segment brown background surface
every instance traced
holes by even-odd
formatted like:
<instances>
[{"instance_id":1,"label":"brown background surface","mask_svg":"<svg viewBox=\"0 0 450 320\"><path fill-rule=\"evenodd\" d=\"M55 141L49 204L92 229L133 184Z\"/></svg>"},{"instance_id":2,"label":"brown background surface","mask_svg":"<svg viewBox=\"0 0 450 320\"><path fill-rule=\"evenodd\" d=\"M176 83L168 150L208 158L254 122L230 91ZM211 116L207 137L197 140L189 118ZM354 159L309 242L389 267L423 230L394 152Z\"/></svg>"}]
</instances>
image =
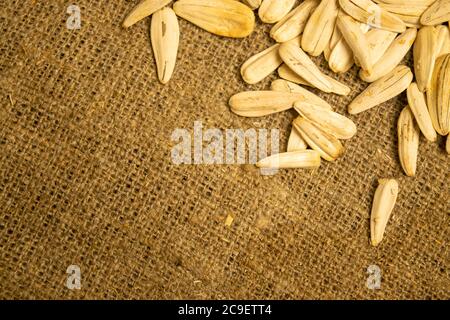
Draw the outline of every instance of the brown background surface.
<instances>
[{"instance_id":1,"label":"brown background surface","mask_svg":"<svg viewBox=\"0 0 450 320\"><path fill-rule=\"evenodd\" d=\"M284 170L272 177L263 177L253 166L176 166L171 163L171 133L176 128L193 128L194 121L202 121L205 128L278 128L282 133L281 148L285 146L295 112L291 111L257 119L246 119L232 114L226 104L230 95L243 90L268 88L273 77L255 86L245 86L239 75L239 67L248 57L270 45L269 27L259 24L251 36L242 40L219 38L182 20L179 59L173 79L166 87L158 83L149 38L149 18L125 31L120 25L124 17L137 1L75 1L81 7L82 29L73 31L66 29L68 1L1 0L0 9L0 298L86 298L189 299L230 298L245 299L450 298L449 243L449 159L444 150L444 138L437 144L429 143L421 136L417 178L403 176L397 156L396 120L406 101L404 95L358 116L350 116L358 125L358 135L345 143L346 155L335 163L325 163L316 171ZM400 183L400 194L381 246L375 249L369 245L369 214L377 178L396 177ZM358 79L355 68L348 73L336 77L353 88L349 97L319 94L346 115L346 106L366 85ZM66 268L73 264L80 265L82 274L82 289L74 292L66 288ZM382 289L374 291L366 288L367 269L373 263L382 269ZM224 225L227 214L235 216L231 228ZM326 73L331 74L323 60L316 59Z\"/></svg>"}]
</instances>

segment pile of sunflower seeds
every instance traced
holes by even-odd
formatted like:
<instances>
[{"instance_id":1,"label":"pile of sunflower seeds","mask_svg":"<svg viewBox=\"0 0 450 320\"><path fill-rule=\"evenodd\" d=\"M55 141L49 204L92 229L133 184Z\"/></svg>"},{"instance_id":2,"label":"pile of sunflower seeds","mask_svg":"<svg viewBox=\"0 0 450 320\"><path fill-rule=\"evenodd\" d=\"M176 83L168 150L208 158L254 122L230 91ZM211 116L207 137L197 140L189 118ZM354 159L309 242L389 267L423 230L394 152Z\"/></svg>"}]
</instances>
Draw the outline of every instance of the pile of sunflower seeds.
<instances>
[{"instance_id":1,"label":"pile of sunflower seeds","mask_svg":"<svg viewBox=\"0 0 450 320\"><path fill-rule=\"evenodd\" d=\"M160 82L167 83L174 72L180 34L177 16L187 20L209 32L221 36L239 38L248 36L254 29L256 8L261 22L273 24L270 35L277 43L250 58L241 66L241 74L244 81L250 84L258 83L277 70L280 79L271 82L271 90L240 92L231 97L229 102L232 112L245 117L260 117L294 108L300 114L293 122L286 152L273 155L258 162L257 166L265 168L318 168L322 160L334 161L343 155L345 150L341 140L351 139L358 129L352 120L333 111L331 105L300 85L316 88L324 92L345 95L350 94L350 88L322 72L309 57L323 54L333 73L345 73L356 64L360 68L359 77L370 85L349 104L348 112L354 115L379 105L407 91L408 104L402 111L398 120L398 149L401 165L406 175L414 176L416 172L420 131L428 141L436 142L438 134L447 137L446 150L450 155L450 33L448 24L450 19L450 0L303 0L295 8L296 0L246 0L241 2L234 0L178 0L171 6L171 0L144 0L131 11L123 22L125 28L151 15L151 40ZM371 244L378 245L382 239L387 222L394 207L398 192L398 183L392 179L380 179L373 203L371 221ZM414 70L399 63L413 49Z\"/></svg>"}]
</instances>

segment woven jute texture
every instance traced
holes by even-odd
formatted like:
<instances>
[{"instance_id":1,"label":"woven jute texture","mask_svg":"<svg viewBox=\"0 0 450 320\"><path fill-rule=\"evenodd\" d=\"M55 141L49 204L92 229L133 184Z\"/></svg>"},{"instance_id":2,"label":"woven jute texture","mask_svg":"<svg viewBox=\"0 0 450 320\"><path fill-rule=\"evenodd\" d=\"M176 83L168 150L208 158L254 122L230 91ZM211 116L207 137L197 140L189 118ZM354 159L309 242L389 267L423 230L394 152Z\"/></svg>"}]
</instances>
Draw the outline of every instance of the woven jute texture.
<instances>
[{"instance_id":1,"label":"woven jute texture","mask_svg":"<svg viewBox=\"0 0 450 320\"><path fill-rule=\"evenodd\" d=\"M252 120L230 113L227 101L232 94L245 90L268 89L275 75L257 85L245 85L239 74L239 67L248 57L270 46L269 27L258 22L255 32L246 39L227 39L212 35L180 19L181 40L174 78L166 86L158 83L149 37L149 18L126 30L121 27L122 20L137 1L76 1L81 11L81 30L69 30L66 26L68 1L2 0L0 20L0 297L34 299L348 299L450 299L449 240L449 159L444 150L444 139L429 144L421 136L417 176L409 179L402 173L397 154L396 121L406 102L405 94L353 118L358 127L357 135L345 143L346 155L334 163L324 162L317 171L282 170L273 176L263 176L252 165L174 165L171 158L171 134L177 127L193 131L194 121L201 121L204 128L280 129L280 147L285 148L295 111L290 111ZM369 216L378 178L397 177L401 192L379 248L369 246ZM344 97L314 91L331 103L338 112L346 114L346 105L367 86L358 79L356 67L345 75L332 75L321 57L316 60L322 70L352 87L351 95ZM81 268L81 290L71 290L66 287L67 267L75 264ZM367 287L367 267L377 265L381 271L381 288L375 291ZM230 227L224 223L228 215L235 217Z\"/></svg>"}]
</instances>

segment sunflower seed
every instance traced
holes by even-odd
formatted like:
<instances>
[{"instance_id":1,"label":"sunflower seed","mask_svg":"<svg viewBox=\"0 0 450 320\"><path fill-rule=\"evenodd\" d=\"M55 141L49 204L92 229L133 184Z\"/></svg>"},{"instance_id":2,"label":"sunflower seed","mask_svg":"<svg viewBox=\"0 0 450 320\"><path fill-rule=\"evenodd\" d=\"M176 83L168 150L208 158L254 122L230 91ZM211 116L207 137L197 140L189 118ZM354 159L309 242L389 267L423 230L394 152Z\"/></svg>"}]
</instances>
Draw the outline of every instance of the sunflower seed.
<instances>
[{"instance_id":1,"label":"sunflower seed","mask_svg":"<svg viewBox=\"0 0 450 320\"><path fill-rule=\"evenodd\" d=\"M397 35L397 33L380 29L372 29L367 33L366 37L368 44L373 65L376 65L395 39Z\"/></svg>"},{"instance_id":2,"label":"sunflower seed","mask_svg":"<svg viewBox=\"0 0 450 320\"><path fill-rule=\"evenodd\" d=\"M395 39L383 55L373 67L372 73L364 69L360 71L360 75L361 79L367 82L373 82L379 79L387 74L393 70L403 59L409 51L413 44L417 34L417 30L414 28L409 28Z\"/></svg>"},{"instance_id":3,"label":"sunflower seed","mask_svg":"<svg viewBox=\"0 0 450 320\"><path fill-rule=\"evenodd\" d=\"M437 46L436 50L438 53L436 58L437 58L450 53L450 35L449 26L440 25L436 26L437 34Z\"/></svg>"},{"instance_id":4,"label":"sunflower seed","mask_svg":"<svg viewBox=\"0 0 450 320\"><path fill-rule=\"evenodd\" d=\"M408 67L402 65L397 67L387 75L372 83L359 95L358 95L348 107L348 112L351 114L357 114L376 106L395 97L408 88L413 79L413 75L411 71Z\"/></svg>"},{"instance_id":5,"label":"sunflower seed","mask_svg":"<svg viewBox=\"0 0 450 320\"><path fill-rule=\"evenodd\" d=\"M250 84L254 84L259 82L265 78L278 68L281 65L282 61L278 53L279 48L280 44L276 44L261 52L255 55L250 58L242 65L241 70L241 74L244 81Z\"/></svg>"},{"instance_id":6,"label":"sunflower seed","mask_svg":"<svg viewBox=\"0 0 450 320\"><path fill-rule=\"evenodd\" d=\"M429 6L434 2L437 0L375 0L373 1L379 4L402 5L405 6L407 5L414 6Z\"/></svg>"},{"instance_id":7,"label":"sunflower seed","mask_svg":"<svg viewBox=\"0 0 450 320\"><path fill-rule=\"evenodd\" d=\"M331 53L335 47L343 38L342 34L336 24L335 25L334 30L331 38L327 46L325 47L324 52L324 56L327 61L329 61L329 60Z\"/></svg>"},{"instance_id":8,"label":"sunflower seed","mask_svg":"<svg viewBox=\"0 0 450 320\"><path fill-rule=\"evenodd\" d=\"M331 92L339 95L346 96L351 92L351 89L346 85L340 82L329 76L325 75L324 74L325 77L330 83L332 87L332 88Z\"/></svg>"},{"instance_id":9,"label":"sunflower seed","mask_svg":"<svg viewBox=\"0 0 450 320\"><path fill-rule=\"evenodd\" d=\"M123 27L127 28L131 26L141 20L151 15L162 8L169 4L172 0L143 0L136 6L133 9L127 16L123 22Z\"/></svg>"},{"instance_id":10,"label":"sunflower seed","mask_svg":"<svg viewBox=\"0 0 450 320\"><path fill-rule=\"evenodd\" d=\"M373 202L370 222L371 236L371 244L376 247L382 240L385 232L386 226L395 205L399 189L397 180L392 179L381 179L375 193Z\"/></svg>"},{"instance_id":11,"label":"sunflower seed","mask_svg":"<svg viewBox=\"0 0 450 320\"><path fill-rule=\"evenodd\" d=\"M296 101L303 97L299 94L273 91L246 91L235 94L229 99L229 104L233 112L241 116L252 117L258 117L284 111L290 109Z\"/></svg>"},{"instance_id":12,"label":"sunflower seed","mask_svg":"<svg viewBox=\"0 0 450 320\"><path fill-rule=\"evenodd\" d=\"M333 33L338 13L339 12L337 0L322 0L312 14L307 23L304 30L302 40L302 49L313 56L318 56L322 53L329 42Z\"/></svg>"},{"instance_id":13,"label":"sunflower seed","mask_svg":"<svg viewBox=\"0 0 450 320\"><path fill-rule=\"evenodd\" d=\"M301 168L312 169L320 167L321 160L319 153L313 150L302 150L298 151L295 151L277 154L271 156L259 161L256 165L260 168L270 168L274 169L279 168Z\"/></svg>"},{"instance_id":14,"label":"sunflower seed","mask_svg":"<svg viewBox=\"0 0 450 320\"><path fill-rule=\"evenodd\" d=\"M383 3L378 5L389 12L396 16L404 22L407 27L414 27L419 28L423 25L420 22L421 15L423 14L428 7L427 5L415 5L407 4L409 5L401 4L385 4Z\"/></svg>"},{"instance_id":15,"label":"sunflower seed","mask_svg":"<svg viewBox=\"0 0 450 320\"><path fill-rule=\"evenodd\" d=\"M263 0L259 8L258 13L261 20L265 23L275 23L281 20L285 16L286 16L295 4L296 0Z\"/></svg>"},{"instance_id":16,"label":"sunflower seed","mask_svg":"<svg viewBox=\"0 0 450 320\"><path fill-rule=\"evenodd\" d=\"M262 0L243 0L243 2L249 6L252 10L254 10L260 7Z\"/></svg>"},{"instance_id":17,"label":"sunflower seed","mask_svg":"<svg viewBox=\"0 0 450 320\"><path fill-rule=\"evenodd\" d=\"M331 70L337 73L344 73L348 71L356 62L354 58L353 51L342 36L339 41L334 47L332 52L329 58L329 66ZM370 27L368 25L360 23L360 28L364 34L368 32ZM341 34L338 27L336 30Z\"/></svg>"},{"instance_id":18,"label":"sunflower seed","mask_svg":"<svg viewBox=\"0 0 450 320\"><path fill-rule=\"evenodd\" d=\"M345 150L343 146L338 139L331 135L325 132L317 126L308 120L301 117L299 117L294 120L293 124L296 129L301 135L302 137L310 147L318 152L322 158L328 161L334 161L343 155Z\"/></svg>"},{"instance_id":19,"label":"sunflower seed","mask_svg":"<svg viewBox=\"0 0 450 320\"><path fill-rule=\"evenodd\" d=\"M302 33L309 18L312 12L318 5L318 0L306 0L288 14L281 20L273 26L270 32L270 36L276 41L282 43L290 40L298 36Z\"/></svg>"},{"instance_id":20,"label":"sunflower seed","mask_svg":"<svg viewBox=\"0 0 450 320\"><path fill-rule=\"evenodd\" d=\"M353 121L348 118L330 110L315 106L315 105L301 101L297 101L294 105L295 110L303 117L308 120L312 122L326 132L330 134L339 139L350 139L355 135L357 130L356 126Z\"/></svg>"},{"instance_id":21,"label":"sunflower seed","mask_svg":"<svg viewBox=\"0 0 450 320\"><path fill-rule=\"evenodd\" d=\"M378 5L383 9L391 13L404 15L411 16L416 16L420 17L425 11L429 6L430 5L424 4L414 4L408 3L408 4L399 2L401 3L379 3Z\"/></svg>"},{"instance_id":22,"label":"sunflower seed","mask_svg":"<svg viewBox=\"0 0 450 320\"><path fill-rule=\"evenodd\" d=\"M332 110L332 107L324 100L318 96L311 92L294 83L285 80L279 79L273 81L271 85L271 90L281 92L294 93L302 95L301 100L302 101L313 104L317 106L328 110Z\"/></svg>"},{"instance_id":23,"label":"sunflower seed","mask_svg":"<svg viewBox=\"0 0 450 320\"><path fill-rule=\"evenodd\" d=\"M416 80L420 91L425 92L430 85L432 76L438 48L437 47L437 32L435 28L431 26L425 26L419 30L416 41L414 45L413 53L414 57L414 68Z\"/></svg>"},{"instance_id":24,"label":"sunflower seed","mask_svg":"<svg viewBox=\"0 0 450 320\"><path fill-rule=\"evenodd\" d=\"M416 171L417 163L417 159L419 143L419 130L415 123L413 114L407 105L402 111L398 120L398 149L400 162L403 169L407 176L414 176Z\"/></svg>"},{"instance_id":25,"label":"sunflower seed","mask_svg":"<svg viewBox=\"0 0 450 320\"><path fill-rule=\"evenodd\" d=\"M434 142L438 138L435 130L429 113L424 94L420 91L416 83L414 82L410 84L407 90L407 95L408 103L414 115L416 121L421 131L427 140Z\"/></svg>"},{"instance_id":26,"label":"sunflower seed","mask_svg":"<svg viewBox=\"0 0 450 320\"><path fill-rule=\"evenodd\" d=\"M383 9L375 3L369 0L339 0L340 6L344 11L355 19L359 21L367 24L376 28L400 33L405 31L406 27L402 20L387 11Z\"/></svg>"},{"instance_id":27,"label":"sunflower seed","mask_svg":"<svg viewBox=\"0 0 450 320\"><path fill-rule=\"evenodd\" d=\"M283 63L278 69L278 75L283 79L294 83L303 85L308 86L312 86L312 85L308 83L308 82L298 75L293 71L285 64Z\"/></svg>"},{"instance_id":28,"label":"sunflower seed","mask_svg":"<svg viewBox=\"0 0 450 320\"><path fill-rule=\"evenodd\" d=\"M424 25L437 25L450 20L450 0L437 0L424 12L421 18L420 22Z\"/></svg>"},{"instance_id":29,"label":"sunflower seed","mask_svg":"<svg viewBox=\"0 0 450 320\"><path fill-rule=\"evenodd\" d=\"M289 41L290 42L283 43L280 47L279 53L282 59L288 67L302 78L315 87L325 92L334 92L338 94L348 94L349 88L333 79L323 74L303 50L294 43Z\"/></svg>"},{"instance_id":30,"label":"sunflower seed","mask_svg":"<svg viewBox=\"0 0 450 320\"><path fill-rule=\"evenodd\" d=\"M437 59L434 70L430 88L427 92L428 105L429 111L435 130L441 135L446 136L450 131L450 89L450 53Z\"/></svg>"},{"instance_id":31,"label":"sunflower seed","mask_svg":"<svg viewBox=\"0 0 450 320\"><path fill-rule=\"evenodd\" d=\"M361 29L361 25L355 20L350 16L346 14L341 12L338 17L337 24L345 40L348 45L352 50L355 57L364 69L370 72L372 71L372 62L368 48L369 46L366 37Z\"/></svg>"},{"instance_id":32,"label":"sunflower seed","mask_svg":"<svg viewBox=\"0 0 450 320\"><path fill-rule=\"evenodd\" d=\"M354 57L352 50L344 39L341 39L335 46L330 55L328 60L330 69L336 73L344 73L351 69L355 62Z\"/></svg>"},{"instance_id":33,"label":"sunflower seed","mask_svg":"<svg viewBox=\"0 0 450 320\"><path fill-rule=\"evenodd\" d=\"M177 18L173 10L168 7L166 7L153 14L151 22L151 41L157 67L159 81L164 84L169 81L173 73L175 67L179 42L179 27Z\"/></svg>"},{"instance_id":34,"label":"sunflower seed","mask_svg":"<svg viewBox=\"0 0 450 320\"><path fill-rule=\"evenodd\" d=\"M173 9L177 15L204 29L209 32L221 36L237 38L246 37L253 31L255 23L255 17L253 11L247 6L235 0L179 0L174 3Z\"/></svg>"},{"instance_id":35,"label":"sunflower seed","mask_svg":"<svg viewBox=\"0 0 450 320\"><path fill-rule=\"evenodd\" d=\"M292 127L288 142L287 148L287 152L297 151L306 150L308 146L304 140L294 127ZM320 154L319 157L320 159Z\"/></svg>"}]
</instances>

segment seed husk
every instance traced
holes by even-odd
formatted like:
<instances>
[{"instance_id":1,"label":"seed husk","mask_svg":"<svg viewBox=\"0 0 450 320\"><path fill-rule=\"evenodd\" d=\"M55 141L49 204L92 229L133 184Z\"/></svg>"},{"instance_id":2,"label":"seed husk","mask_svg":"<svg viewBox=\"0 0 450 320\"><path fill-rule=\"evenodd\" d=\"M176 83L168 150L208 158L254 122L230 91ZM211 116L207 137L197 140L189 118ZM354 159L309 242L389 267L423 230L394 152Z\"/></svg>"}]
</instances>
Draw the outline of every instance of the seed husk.
<instances>
[{"instance_id":1,"label":"seed husk","mask_svg":"<svg viewBox=\"0 0 450 320\"><path fill-rule=\"evenodd\" d=\"M295 110L304 118L312 122L326 132L332 135L338 139L350 139L356 134L357 130L356 126L353 121L348 118L330 110L325 109L306 102L299 101L294 104Z\"/></svg>"},{"instance_id":2,"label":"seed husk","mask_svg":"<svg viewBox=\"0 0 450 320\"><path fill-rule=\"evenodd\" d=\"M348 112L351 114L357 114L376 106L395 97L408 88L413 79L413 75L410 69L406 66L400 65L388 74L371 84L359 95L358 95L348 107Z\"/></svg>"},{"instance_id":3,"label":"seed husk","mask_svg":"<svg viewBox=\"0 0 450 320\"><path fill-rule=\"evenodd\" d=\"M450 53L437 59L430 88L427 92L427 98L429 111L434 127L439 134L444 136L448 134L450 130L450 114L449 107L450 99L449 95L450 77Z\"/></svg>"},{"instance_id":4,"label":"seed husk","mask_svg":"<svg viewBox=\"0 0 450 320\"><path fill-rule=\"evenodd\" d=\"M247 5L253 10L258 9L260 7L262 0L243 0L243 2Z\"/></svg>"},{"instance_id":5,"label":"seed husk","mask_svg":"<svg viewBox=\"0 0 450 320\"><path fill-rule=\"evenodd\" d=\"M381 2L381 3L377 4L382 8L391 13L412 16L416 16L420 17L425 11L425 10L430 6L425 3L423 4L399 3L386 3ZM397 1L392 1L395 2Z\"/></svg>"},{"instance_id":6,"label":"seed husk","mask_svg":"<svg viewBox=\"0 0 450 320\"><path fill-rule=\"evenodd\" d=\"M283 63L278 69L278 73L279 77L285 80L298 84L312 87L312 85L308 83L308 82L298 75L293 71L285 64Z\"/></svg>"},{"instance_id":7,"label":"seed husk","mask_svg":"<svg viewBox=\"0 0 450 320\"><path fill-rule=\"evenodd\" d=\"M315 64L302 49L295 44L290 42L285 42L280 47L279 54L286 65L293 71L308 82L317 88L325 92L331 92L332 88L331 84L324 76L324 75L318 68Z\"/></svg>"},{"instance_id":8,"label":"seed husk","mask_svg":"<svg viewBox=\"0 0 450 320\"><path fill-rule=\"evenodd\" d=\"M450 0L437 0L422 14L420 22L424 25L437 25L450 20Z\"/></svg>"},{"instance_id":9,"label":"seed husk","mask_svg":"<svg viewBox=\"0 0 450 320\"><path fill-rule=\"evenodd\" d=\"M350 16L342 12L338 15L337 24L346 42L351 49L355 57L363 68L369 72L373 71L372 70L372 60L370 55L369 46L365 35L361 29L361 25L354 19Z\"/></svg>"},{"instance_id":10,"label":"seed husk","mask_svg":"<svg viewBox=\"0 0 450 320\"><path fill-rule=\"evenodd\" d=\"M299 151L295 151L276 154L259 161L256 165L260 168L269 168L273 169L290 168L299 168L312 169L320 167L321 160L319 153L313 150L301 150Z\"/></svg>"},{"instance_id":11,"label":"seed husk","mask_svg":"<svg viewBox=\"0 0 450 320\"><path fill-rule=\"evenodd\" d=\"M375 0L373 1L379 4L403 5L404 6L424 6L428 7L429 6L434 2L437 0Z\"/></svg>"},{"instance_id":12,"label":"seed husk","mask_svg":"<svg viewBox=\"0 0 450 320\"><path fill-rule=\"evenodd\" d=\"M300 133L302 137L310 147L318 152L322 158L328 161L334 161L343 155L345 150L343 146L337 138L332 135L327 133L321 129L316 125L310 121L301 117L299 117L294 120L293 124L296 130Z\"/></svg>"},{"instance_id":13,"label":"seed husk","mask_svg":"<svg viewBox=\"0 0 450 320\"><path fill-rule=\"evenodd\" d=\"M178 0L173 4L173 9L178 16L183 18L211 33L221 36L236 38L246 37L253 31L255 23L255 17L253 11L246 5L234 0Z\"/></svg>"},{"instance_id":14,"label":"seed husk","mask_svg":"<svg viewBox=\"0 0 450 320\"><path fill-rule=\"evenodd\" d=\"M333 33L338 13L339 12L337 0L322 0L314 11L306 24L303 34L302 41L302 46L303 50L313 56L318 56L322 53L329 42Z\"/></svg>"},{"instance_id":15,"label":"seed husk","mask_svg":"<svg viewBox=\"0 0 450 320\"><path fill-rule=\"evenodd\" d=\"M437 46L437 33L436 29L432 26L425 26L420 29L417 35L416 41L414 45L413 53L414 57L414 68L416 80L418 86L420 91L424 92L428 89L430 85L438 49Z\"/></svg>"},{"instance_id":16,"label":"seed husk","mask_svg":"<svg viewBox=\"0 0 450 320\"><path fill-rule=\"evenodd\" d=\"M370 222L371 236L371 244L375 246L379 245L383 238L385 232L386 226L394 207L396 202L399 189L397 180L392 179L379 179L379 185L375 193L373 202Z\"/></svg>"},{"instance_id":17,"label":"seed husk","mask_svg":"<svg viewBox=\"0 0 450 320\"><path fill-rule=\"evenodd\" d=\"M352 49L350 47L342 36L342 35L338 28L335 28L341 36L338 43L334 47L328 59L330 69L334 72L339 73L344 73L348 71L355 63L355 61ZM360 28L363 33L367 33L370 27L368 25L360 23Z\"/></svg>"},{"instance_id":18,"label":"seed husk","mask_svg":"<svg viewBox=\"0 0 450 320\"><path fill-rule=\"evenodd\" d=\"M375 3L369 0L339 0L340 5L343 10L349 15L355 19L376 28L400 33L405 32L406 26L403 21L394 15L383 9Z\"/></svg>"},{"instance_id":19,"label":"seed husk","mask_svg":"<svg viewBox=\"0 0 450 320\"><path fill-rule=\"evenodd\" d=\"M271 86L271 90L275 91L293 93L301 94L303 96L301 100L302 101L313 104L317 106L329 110L333 110L330 104L318 96L311 92L292 82L285 80L281 79L277 79L272 82Z\"/></svg>"},{"instance_id":20,"label":"seed husk","mask_svg":"<svg viewBox=\"0 0 450 320\"><path fill-rule=\"evenodd\" d=\"M430 88L427 92L427 99L429 111L435 130L441 135L446 136L450 131L450 57L450 53L437 59L434 70Z\"/></svg>"},{"instance_id":21,"label":"seed husk","mask_svg":"<svg viewBox=\"0 0 450 320\"><path fill-rule=\"evenodd\" d=\"M367 82L373 82L379 79L387 74L393 70L403 59L409 51L413 44L417 34L417 30L414 28L408 28L405 32L398 36L392 43L383 55L373 67L372 72L368 72L368 71L364 69L360 71L360 75L361 79Z\"/></svg>"},{"instance_id":22,"label":"seed husk","mask_svg":"<svg viewBox=\"0 0 450 320\"><path fill-rule=\"evenodd\" d=\"M282 44L280 47L279 54L286 65L293 71L306 81L315 87L325 92L333 92L339 94L348 94L349 88L322 73L314 63L303 50L294 43L290 41Z\"/></svg>"},{"instance_id":23,"label":"seed husk","mask_svg":"<svg viewBox=\"0 0 450 320\"><path fill-rule=\"evenodd\" d=\"M151 21L151 41L157 67L159 81L164 84L168 82L172 76L175 67L177 56L179 41L179 27L177 18L173 10L168 7L164 7L153 14Z\"/></svg>"},{"instance_id":24,"label":"seed husk","mask_svg":"<svg viewBox=\"0 0 450 320\"><path fill-rule=\"evenodd\" d=\"M334 30L331 38L327 46L325 47L324 52L324 56L327 61L329 61L329 60L331 53L335 47L340 41L343 37L337 26L337 24L335 24Z\"/></svg>"},{"instance_id":25,"label":"seed husk","mask_svg":"<svg viewBox=\"0 0 450 320\"><path fill-rule=\"evenodd\" d=\"M172 0L143 0L137 5L136 5L123 21L123 27L127 28L131 26L141 20L151 15L157 11L168 5Z\"/></svg>"},{"instance_id":26,"label":"seed husk","mask_svg":"<svg viewBox=\"0 0 450 320\"><path fill-rule=\"evenodd\" d=\"M427 140L433 142L437 140L437 135L435 130L429 113L424 94L420 91L416 83L414 82L410 84L407 90L407 95L408 103L414 116L417 123L421 131Z\"/></svg>"},{"instance_id":27,"label":"seed husk","mask_svg":"<svg viewBox=\"0 0 450 320\"><path fill-rule=\"evenodd\" d=\"M280 44L276 44L257 54L248 59L241 67L241 74L244 81L250 84L254 84L259 82L268 76L280 66L282 62L281 58L278 53L279 48Z\"/></svg>"},{"instance_id":28,"label":"seed husk","mask_svg":"<svg viewBox=\"0 0 450 320\"><path fill-rule=\"evenodd\" d=\"M258 117L284 111L292 108L295 102L303 97L303 96L297 93L291 93L272 91L246 91L235 94L229 99L229 104L233 112L241 116L250 117Z\"/></svg>"},{"instance_id":29,"label":"seed husk","mask_svg":"<svg viewBox=\"0 0 450 320\"><path fill-rule=\"evenodd\" d=\"M369 47L371 59L373 64L376 65L395 39L397 35L397 33L380 29L370 29L366 35L367 40Z\"/></svg>"},{"instance_id":30,"label":"seed husk","mask_svg":"<svg viewBox=\"0 0 450 320\"><path fill-rule=\"evenodd\" d=\"M279 21L290 12L296 1L297 0L263 0L259 8L258 13L260 18L264 23L268 23L270 24L275 23Z\"/></svg>"},{"instance_id":31,"label":"seed husk","mask_svg":"<svg viewBox=\"0 0 450 320\"><path fill-rule=\"evenodd\" d=\"M324 75L325 77L330 83L332 87L332 91L331 92L336 94L338 95L347 96L351 91L351 89L346 85L327 75Z\"/></svg>"},{"instance_id":32,"label":"seed husk","mask_svg":"<svg viewBox=\"0 0 450 320\"><path fill-rule=\"evenodd\" d=\"M436 26L437 34L437 46L436 50L438 53L436 58L438 58L442 56L450 53L450 35L449 26L440 25Z\"/></svg>"},{"instance_id":33,"label":"seed husk","mask_svg":"<svg viewBox=\"0 0 450 320\"><path fill-rule=\"evenodd\" d=\"M407 4L409 5L401 4L390 4L380 3L379 6L389 12L401 19L407 27L414 27L419 28L423 25L419 22L422 15L428 7L427 5L418 5L420 4L415 5Z\"/></svg>"},{"instance_id":34,"label":"seed husk","mask_svg":"<svg viewBox=\"0 0 450 320\"><path fill-rule=\"evenodd\" d=\"M288 140L287 151L288 152L306 150L308 146L307 144L301 136L293 126Z\"/></svg>"},{"instance_id":35,"label":"seed husk","mask_svg":"<svg viewBox=\"0 0 450 320\"><path fill-rule=\"evenodd\" d=\"M336 73L344 73L351 69L355 62L354 57L352 50L344 39L342 37L334 47L328 59L330 69Z\"/></svg>"},{"instance_id":36,"label":"seed husk","mask_svg":"<svg viewBox=\"0 0 450 320\"><path fill-rule=\"evenodd\" d=\"M398 149L400 162L403 169L407 176L411 177L415 175L417 166L417 161L419 142L419 135L420 131L415 122L413 113L407 105L402 111L398 120Z\"/></svg>"},{"instance_id":37,"label":"seed husk","mask_svg":"<svg viewBox=\"0 0 450 320\"><path fill-rule=\"evenodd\" d=\"M270 32L270 36L276 41L282 43L290 40L298 36L302 33L309 18L312 12L318 5L318 0L305 0L276 24L272 28Z\"/></svg>"},{"instance_id":38,"label":"seed husk","mask_svg":"<svg viewBox=\"0 0 450 320\"><path fill-rule=\"evenodd\" d=\"M413 16L397 14L393 14L403 21L406 26L406 27L413 28L421 28L422 26L422 24L420 22L420 16Z\"/></svg>"}]
</instances>

